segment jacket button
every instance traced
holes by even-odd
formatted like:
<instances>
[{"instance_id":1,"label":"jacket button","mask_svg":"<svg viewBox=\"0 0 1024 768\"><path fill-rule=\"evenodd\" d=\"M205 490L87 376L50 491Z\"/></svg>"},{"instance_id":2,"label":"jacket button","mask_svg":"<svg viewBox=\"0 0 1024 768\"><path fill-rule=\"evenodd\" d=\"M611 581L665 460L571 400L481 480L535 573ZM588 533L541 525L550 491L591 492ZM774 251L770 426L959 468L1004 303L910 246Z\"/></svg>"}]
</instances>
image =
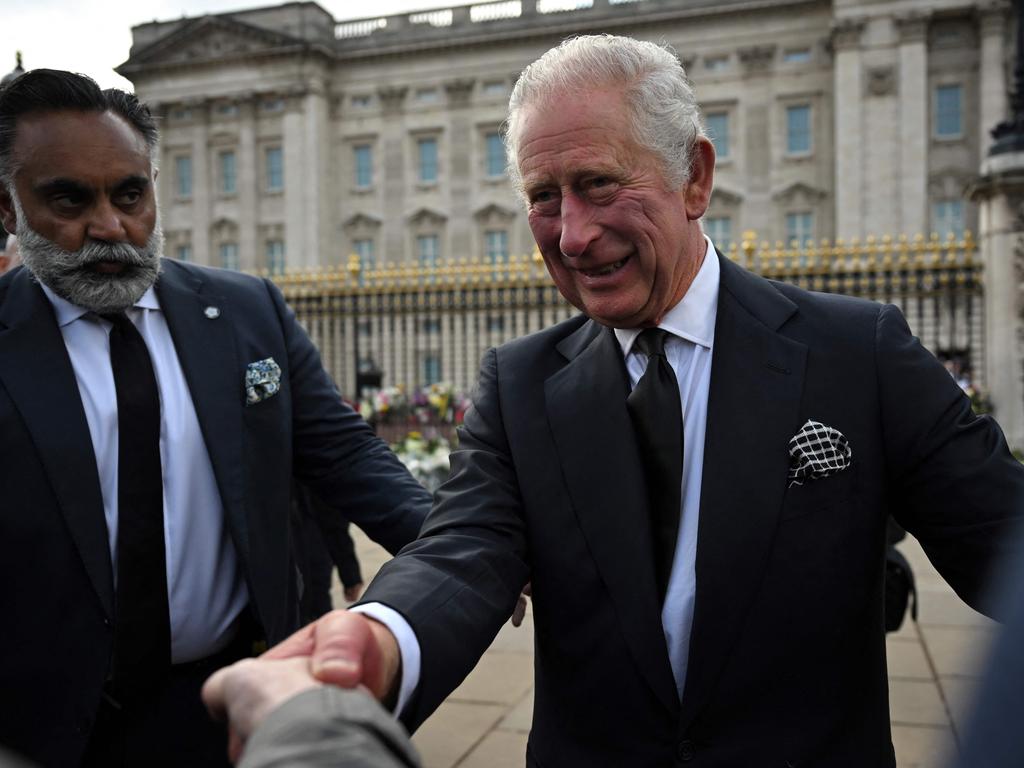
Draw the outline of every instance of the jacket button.
<instances>
[{"instance_id":1,"label":"jacket button","mask_svg":"<svg viewBox=\"0 0 1024 768\"><path fill-rule=\"evenodd\" d=\"M690 740L682 740L677 747L677 755L679 759L684 762L688 762L694 759L695 755L695 748L693 744Z\"/></svg>"}]
</instances>

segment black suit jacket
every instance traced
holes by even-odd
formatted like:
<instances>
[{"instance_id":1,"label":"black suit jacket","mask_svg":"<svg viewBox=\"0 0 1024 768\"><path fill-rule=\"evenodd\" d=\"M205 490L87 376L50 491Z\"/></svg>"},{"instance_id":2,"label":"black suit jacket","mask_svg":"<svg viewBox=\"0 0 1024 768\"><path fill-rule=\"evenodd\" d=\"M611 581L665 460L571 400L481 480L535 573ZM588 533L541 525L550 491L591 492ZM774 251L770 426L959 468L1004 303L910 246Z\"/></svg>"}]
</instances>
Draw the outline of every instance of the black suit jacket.
<instances>
[{"instance_id":1,"label":"black suit jacket","mask_svg":"<svg viewBox=\"0 0 1024 768\"><path fill-rule=\"evenodd\" d=\"M210 457L227 520L249 591L252 613L271 644L282 639L297 626L296 580L289 542L290 481L294 473L342 515L320 517L326 532L350 519L393 552L416 536L431 499L357 414L343 404L314 347L271 282L239 274L165 261L156 290L185 375ZM40 288L23 268L0 279L0 550L0 617L0 741L46 765L76 765L90 731L110 659L114 602L112 570L96 462L73 370L51 306ZM280 393L247 407L244 380L247 363L273 357L282 369ZM209 305L219 308L219 317L210 320L203 312Z\"/></svg>"},{"instance_id":2,"label":"black suit jacket","mask_svg":"<svg viewBox=\"0 0 1024 768\"><path fill-rule=\"evenodd\" d=\"M538 766L817 766L892 766L884 641L882 587L886 518L890 513L922 540L931 558L963 598L977 607L984 573L1001 548L1006 523L1024 512L1024 475L992 420L972 416L968 402L942 366L912 338L898 309L847 297L819 295L762 280L723 259L713 352L696 561L696 603L683 702L674 688L655 589L642 462L625 404L630 385L613 332L581 317L490 351L483 361L481 381L451 463L453 469L419 538L381 571L364 598L392 605L409 620L422 647L422 678L405 721L417 726L467 674L506 619L524 582L532 579L536 638L534 716L526 763ZM831 477L788 488L788 441L809 418L837 428L849 438L853 466Z\"/></svg>"}]
</instances>

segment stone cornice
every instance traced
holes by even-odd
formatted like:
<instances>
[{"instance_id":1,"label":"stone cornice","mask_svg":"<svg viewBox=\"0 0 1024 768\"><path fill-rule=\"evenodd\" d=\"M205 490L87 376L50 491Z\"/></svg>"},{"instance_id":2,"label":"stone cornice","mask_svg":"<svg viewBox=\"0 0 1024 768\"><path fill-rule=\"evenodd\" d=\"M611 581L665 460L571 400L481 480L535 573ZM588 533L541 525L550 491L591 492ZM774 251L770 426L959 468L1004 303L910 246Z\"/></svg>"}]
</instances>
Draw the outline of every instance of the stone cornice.
<instances>
[{"instance_id":1,"label":"stone cornice","mask_svg":"<svg viewBox=\"0 0 1024 768\"><path fill-rule=\"evenodd\" d=\"M913 11L896 16L894 20L900 36L900 43L926 43L930 13L922 11Z\"/></svg>"},{"instance_id":2,"label":"stone cornice","mask_svg":"<svg viewBox=\"0 0 1024 768\"><path fill-rule=\"evenodd\" d=\"M742 66L748 74L766 73L770 70L774 62L777 46L773 44L748 47L738 49L737 53Z\"/></svg>"},{"instance_id":3,"label":"stone cornice","mask_svg":"<svg viewBox=\"0 0 1024 768\"><path fill-rule=\"evenodd\" d=\"M1001 34L1007 25L1010 9L1010 4L1004 0L990 0L978 4L976 11L979 19L979 31L982 36Z\"/></svg>"},{"instance_id":4,"label":"stone cornice","mask_svg":"<svg viewBox=\"0 0 1024 768\"><path fill-rule=\"evenodd\" d=\"M830 48L836 52L859 49L861 41L861 36L866 23L863 19L846 18L839 20L833 25L830 41Z\"/></svg>"}]
</instances>

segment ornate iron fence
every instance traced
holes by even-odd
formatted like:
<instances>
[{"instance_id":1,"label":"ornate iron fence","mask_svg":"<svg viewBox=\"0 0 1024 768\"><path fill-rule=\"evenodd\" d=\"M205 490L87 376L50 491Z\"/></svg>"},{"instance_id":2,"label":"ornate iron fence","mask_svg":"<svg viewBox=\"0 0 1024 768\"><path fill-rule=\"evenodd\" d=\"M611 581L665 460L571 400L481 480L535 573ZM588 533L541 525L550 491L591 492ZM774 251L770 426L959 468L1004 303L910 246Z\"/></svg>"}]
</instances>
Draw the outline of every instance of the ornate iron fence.
<instances>
[{"instance_id":1,"label":"ornate iron fence","mask_svg":"<svg viewBox=\"0 0 1024 768\"><path fill-rule=\"evenodd\" d=\"M475 257L424 267L406 262L363 271L355 254L344 268L287 273L273 277L320 350L325 364L345 394L351 397L365 387L400 386L417 389L443 379L459 391L468 391L475 382L480 358L487 348L571 317L577 311L563 300L548 276L539 253L492 264ZM727 257L768 278L793 283L810 290L855 295L900 306L917 336L936 354L954 360L956 367L973 373L975 385L984 386L984 311L981 264L970 232L961 239L887 237L786 245L757 241L754 232L746 232L742 241L731 245Z\"/></svg>"}]
</instances>

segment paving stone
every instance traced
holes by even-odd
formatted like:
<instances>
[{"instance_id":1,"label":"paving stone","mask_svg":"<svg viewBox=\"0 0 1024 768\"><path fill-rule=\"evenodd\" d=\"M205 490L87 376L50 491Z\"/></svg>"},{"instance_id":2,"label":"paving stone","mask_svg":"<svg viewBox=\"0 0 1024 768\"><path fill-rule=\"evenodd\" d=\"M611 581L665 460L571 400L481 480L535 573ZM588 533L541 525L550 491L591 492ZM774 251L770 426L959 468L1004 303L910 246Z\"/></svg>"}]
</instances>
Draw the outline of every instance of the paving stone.
<instances>
[{"instance_id":1,"label":"paving stone","mask_svg":"<svg viewBox=\"0 0 1024 768\"><path fill-rule=\"evenodd\" d=\"M891 722L907 725L927 725L948 726L950 721L936 682L931 680L925 681L889 679Z\"/></svg>"},{"instance_id":2,"label":"paving stone","mask_svg":"<svg viewBox=\"0 0 1024 768\"><path fill-rule=\"evenodd\" d=\"M451 695L449 699L462 702L481 702L496 703L511 706L519 702L523 696L533 686L533 654L488 651L463 683Z\"/></svg>"},{"instance_id":3,"label":"paving stone","mask_svg":"<svg viewBox=\"0 0 1024 768\"><path fill-rule=\"evenodd\" d=\"M921 626L922 641L927 652L931 657L938 675L943 676L977 676L981 674L983 664L996 633L995 629L976 627L955 627Z\"/></svg>"},{"instance_id":4,"label":"paving stone","mask_svg":"<svg viewBox=\"0 0 1024 768\"><path fill-rule=\"evenodd\" d=\"M949 708L955 729L958 734L963 734L969 716L973 709L980 678L972 677L954 677L944 676L939 678L938 684Z\"/></svg>"},{"instance_id":5,"label":"paving stone","mask_svg":"<svg viewBox=\"0 0 1024 768\"><path fill-rule=\"evenodd\" d=\"M895 725L891 728L897 766L901 768L946 768L950 757L955 754L956 743L950 729L923 726Z\"/></svg>"},{"instance_id":6,"label":"paving stone","mask_svg":"<svg viewBox=\"0 0 1024 768\"><path fill-rule=\"evenodd\" d=\"M419 751L425 768L450 768L460 762L493 728L505 712L505 707L494 704L456 702L449 699L427 720L413 736L413 743Z\"/></svg>"},{"instance_id":7,"label":"paving stone","mask_svg":"<svg viewBox=\"0 0 1024 768\"><path fill-rule=\"evenodd\" d=\"M509 622L505 623L488 650L494 651L526 653L532 653L534 649L534 632L532 615L527 613L520 628L515 627Z\"/></svg>"},{"instance_id":8,"label":"paving stone","mask_svg":"<svg viewBox=\"0 0 1024 768\"><path fill-rule=\"evenodd\" d=\"M922 625L957 626L992 628L999 626L996 622L973 609L961 600L946 584L922 587L918 591L920 604L918 620Z\"/></svg>"},{"instance_id":9,"label":"paving stone","mask_svg":"<svg viewBox=\"0 0 1024 768\"><path fill-rule=\"evenodd\" d=\"M487 735L483 741L459 764L459 768L522 768L525 763L526 748L528 736L524 733L500 730L496 730Z\"/></svg>"},{"instance_id":10,"label":"paving stone","mask_svg":"<svg viewBox=\"0 0 1024 768\"><path fill-rule=\"evenodd\" d=\"M915 639L894 637L890 635L886 640L888 673L890 678L905 679L919 679L928 680L932 679L932 671L920 642Z\"/></svg>"},{"instance_id":11,"label":"paving stone","mask_svg":"<svg viewBox=\"0 0 1024 768\"><path fill-rule=\"evenodd\" d=\"M503 718L498 727L502 729L524 732L529 732L532 726L532 722L534 699L532 688L515 707Z\"/></svg>"}]
</instances>

